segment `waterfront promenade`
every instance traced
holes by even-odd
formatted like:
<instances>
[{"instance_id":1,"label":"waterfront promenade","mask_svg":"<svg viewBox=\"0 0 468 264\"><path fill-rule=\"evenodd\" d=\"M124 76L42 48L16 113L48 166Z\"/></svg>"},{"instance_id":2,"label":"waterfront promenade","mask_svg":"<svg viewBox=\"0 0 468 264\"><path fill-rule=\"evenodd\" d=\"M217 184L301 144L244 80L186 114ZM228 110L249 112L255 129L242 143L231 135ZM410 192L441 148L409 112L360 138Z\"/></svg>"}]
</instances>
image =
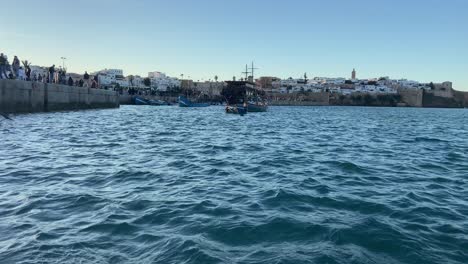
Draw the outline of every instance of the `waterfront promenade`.
<instances>
[{"instance_id":1,"label":"waterfront promenade","mask_svg":"<svg viewBox=\"0 0 468 264\"><path fill-rule=\"evenodd\" d=\"M0 80L0 113L27 113L57 111L78 110L86 109L109 108L117 108L120 106L119 101L119 95L114 91L106 90L46 83L15 80Z\"/></svg>"},{"instance_id":2,"label":"waterfront promenade","mask_svg":"<svg viewBox=\"0 0 468 264\"><path fill-rule=\"evenodd\" d=\"M178 97L170 96L132 95L127 92L120 93L112 90L98 89L83 87L17 80L0 80L0 113L27 113L107 108L117 108L121 105L132 104L134 96L140 96L147 98L162 100L172 103L176 103ZM430 91L400 89L396 95L383 102L381 96L375 96L363 94L359 95L338 96L327 92L317 93L268 95L270 105L285 106L325 106L329 105L370 106L396 106L419 107L437 107L448 108L468 106L468 98L467 93L455 91L454 96L450 98L440 97ZM213 102L220 102L212 98Z\"/></svg>"}]
</instances>

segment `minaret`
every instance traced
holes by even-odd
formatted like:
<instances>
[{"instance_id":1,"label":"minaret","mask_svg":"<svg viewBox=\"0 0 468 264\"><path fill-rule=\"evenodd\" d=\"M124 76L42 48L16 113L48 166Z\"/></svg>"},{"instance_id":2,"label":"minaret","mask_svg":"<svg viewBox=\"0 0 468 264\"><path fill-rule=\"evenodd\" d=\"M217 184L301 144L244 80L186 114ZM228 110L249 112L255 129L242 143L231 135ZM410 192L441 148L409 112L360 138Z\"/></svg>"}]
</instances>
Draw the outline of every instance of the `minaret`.
<instances>
[{"instance_id":1,"label":"minaret","mask_svg":"<svg viewBox=\"0 0 468 264\"><path fill-rule=\"evenodd\" d=\"M353 69L352 74L352 80L356 80L356 71L357 70Z\"/></svg>"}]
</instances>

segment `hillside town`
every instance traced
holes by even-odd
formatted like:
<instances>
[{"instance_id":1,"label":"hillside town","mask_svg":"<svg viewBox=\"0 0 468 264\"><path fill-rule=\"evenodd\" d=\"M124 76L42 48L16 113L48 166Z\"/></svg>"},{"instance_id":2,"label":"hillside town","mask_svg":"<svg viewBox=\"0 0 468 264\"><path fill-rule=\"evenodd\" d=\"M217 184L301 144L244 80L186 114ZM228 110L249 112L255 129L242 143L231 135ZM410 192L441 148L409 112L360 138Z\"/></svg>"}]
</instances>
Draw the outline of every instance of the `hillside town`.
<instances>
[{"instance_id":1,"label":"hillside town","mask_svg":"<svg viewBox=\"0 0 468 264\"><path fill-rule=\"evenodd\" d=\"M49 67L31 65L27 60L21 63L16 55L10 66L7 55L1 54L1 78L5 78L32 81L55 83L73 86L86 87L118 91L120 94L159 95L175 95L182 92L214 99L220 99L222 89L226 86L226 82L220 81L216 75L210 80L202 81L185 78L183 74L178 77L171 77L160 71L149 72L147 76L131 75L125 75L123 69L104 69L96 72L74 73L68 72L65 65L57 67L53 65ZM270 98L281 98L285 100L308 100L307 95L312 97L316 94L326 93L333 97L363 95L396 95L404 91L430 91L440 97L449 98L453 97L453 88L451 82L435 83L425 83L404 79L393 79L389 77L365 78L358 78L357 71L353 69L348 78L342 77L331 78L327 77L318 77L308 78L307 72L299 78L290 77L283 79L279 77L265 76L254 78L253 73L245 72L247 76L237 79L250 81L265 91Z\"/></svg>"}]
</instances>

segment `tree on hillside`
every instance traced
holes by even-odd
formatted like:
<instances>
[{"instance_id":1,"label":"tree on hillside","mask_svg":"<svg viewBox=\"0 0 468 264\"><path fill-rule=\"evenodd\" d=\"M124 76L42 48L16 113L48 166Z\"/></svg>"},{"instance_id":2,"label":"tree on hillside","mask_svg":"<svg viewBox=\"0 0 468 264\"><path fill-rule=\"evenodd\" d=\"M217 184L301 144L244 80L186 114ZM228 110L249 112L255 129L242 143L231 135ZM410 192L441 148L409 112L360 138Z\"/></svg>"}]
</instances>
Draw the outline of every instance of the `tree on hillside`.
<instances>
[{"instance_id":1,"label":"tree on hillside","mask_svg":"<svg viewBox=\"0 0 468 264\"><path fill-rule=\"evenodd\" d=\"M218 76L216 74L214 78L215 82L218 82Z\"/></svg>"},{"instance_id":2,"label":"tree on hillside","mask_svg":"<svg viewBox=\"0 0 468 264\"><path fill-rule=\"evenodd\" d=\"M434 90L435 88L435 86L433 82L430 82L429 87L430 85L431 90Z\"/></svg>"},{"instance_id":3,"label":"tree on hillside","mask_svg":"<svg viewBox=\"0 0 468 264\"><path fill-rule=\"evenodd\" d=\"M149 78L145 78L143 81L144 85L148 87L152 86L151 85L151 79Z\"/></svg>"}]
</instances>

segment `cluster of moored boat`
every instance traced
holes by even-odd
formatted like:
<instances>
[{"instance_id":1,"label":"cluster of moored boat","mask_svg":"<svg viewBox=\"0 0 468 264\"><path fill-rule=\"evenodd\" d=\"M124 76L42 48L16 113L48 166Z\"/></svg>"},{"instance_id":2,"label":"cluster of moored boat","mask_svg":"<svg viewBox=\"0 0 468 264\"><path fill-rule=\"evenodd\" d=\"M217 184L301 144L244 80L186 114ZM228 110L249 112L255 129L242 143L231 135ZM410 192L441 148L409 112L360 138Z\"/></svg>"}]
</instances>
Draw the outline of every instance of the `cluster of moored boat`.
<instances>
[{"instance_id":1,"label":"cluster of moored boat","mask_svg":"<svg viewBox=\"0 0 468 264\"><path fill-rule=\"evenodd\" d=\"M252 70L250 78L248 78L248 67L246 64L246 76L245 80L252 80L250 81L226 81L227 86L223 88L221 94L225 99L226 103L226 107L225 109L226 113L244 115L251 112L266 112L268 109L268 104L265 98L265 91L259 88L251 81L254 80L253 75L254 66L252 62ZM178 101L178 105L181 107L207 107L211 105L208 103L192 101L187 96L179 96ZM157 100L147 100L136 96L135 100L135 104L143 105L169 105L168 102Z\"/></svg>"},{"instance_id":2,"label":"cluster of moored boat","mask_svg":"<svg viewBox=\"0 0 468 264\"><path fill-rule=\"evenodd\" d=\"M226 81L227 85L223 90L221 94L225 98L226 104L225 109L226 113L244 115L253 112L266 112L268 109L268 104L264 97L265 94L263 90L257 88L253 82L243 81ZM194 102L184 96L179 96L178 101L179 107L207 107L211 105L210 103ZM155 106L172 105L166 101L156 100L150 100L140 97L135 97L133 102L137 105L151 105Z\"/></svg>"}]
</instances>

